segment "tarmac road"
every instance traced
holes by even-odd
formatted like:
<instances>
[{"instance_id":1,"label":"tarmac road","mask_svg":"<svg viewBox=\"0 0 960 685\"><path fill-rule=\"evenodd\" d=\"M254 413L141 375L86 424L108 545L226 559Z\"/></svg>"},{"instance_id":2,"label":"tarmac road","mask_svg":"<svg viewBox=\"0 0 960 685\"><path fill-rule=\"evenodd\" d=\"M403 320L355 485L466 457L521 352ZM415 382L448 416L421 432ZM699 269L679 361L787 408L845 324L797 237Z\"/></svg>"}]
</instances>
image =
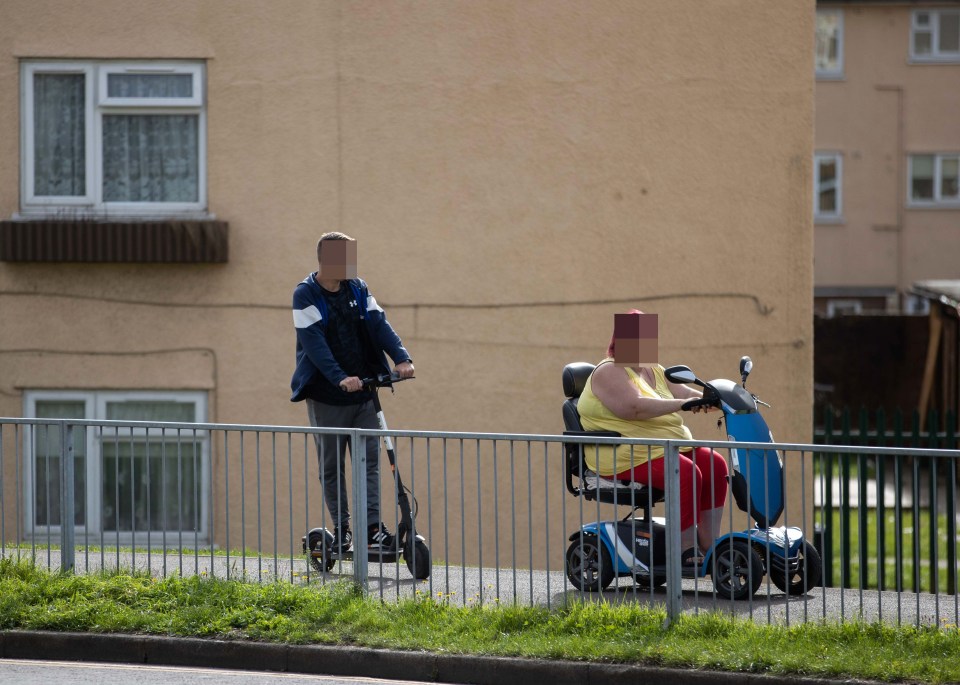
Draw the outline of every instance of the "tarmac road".
<instances>
[{"instance_id":1,"label":"tarmac road","mask_svg":"<svg viewBox=\"0 0 960 685\"><path fill-rule=\"evenodd\" d=\"M14 660L0 660L0 682L21 685L48 685L52 682L62 682L74 685L128 685L134 681L139 685L194 685L198 683L208 683L215 685L425 685L424 681L300 674L296 673L275 673L260 671L237 671L220 669L97 663L57 661Z\"/></svg>"}]
</instances>

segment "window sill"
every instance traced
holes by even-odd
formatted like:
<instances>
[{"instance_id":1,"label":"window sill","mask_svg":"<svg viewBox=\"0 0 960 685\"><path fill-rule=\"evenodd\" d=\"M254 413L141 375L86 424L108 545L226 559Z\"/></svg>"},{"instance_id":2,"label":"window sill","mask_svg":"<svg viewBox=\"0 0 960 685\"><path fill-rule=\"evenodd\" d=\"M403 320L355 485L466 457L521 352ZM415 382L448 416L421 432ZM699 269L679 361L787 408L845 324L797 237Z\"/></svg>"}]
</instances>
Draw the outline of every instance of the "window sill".
<instances>
[{"instance_id":1,"label":"window sill","mask_svg":"<svg viewBox=\"0 0 960 685\"><path fill-rule=\"evenodd\" d=\"M846 224L845 219L841 216L830 217L829 215L824 217L814 217L814 224L820 226L842 226Z\"/></svg>"},{"instance_id":2,"label":"window sill","mask_svg":"<svg viewBox=\"0 0 960 685\"><path fill-rule=\"evenodd\" d=\"M960 64L960 56L950 55L948 56L939 56L923 57L911 56L907 61L907 65L956 65Z\"/></svg>"},{"instance_id":3,"label":"window sill","mask_svg":"<svg viewBox=\"0 0 960 685\"><path fill-rule=\"evenodd\" d=\"M228 259L228 222L213 220L108 220L104 221L82 220L41 220L0 220L0 261L13 262L150 263L226 263Z\"/></svg>"},{"instance_id":4,"label":"window sill","mask_svg":"<svg viewBox=\"0 0 960 685\"><path fill-rule=\"evenodd\" d=\"M915 201L908 201L905 209L912 210L956 210L960 209L960 201L933 201L923 202L913 200Z\"/></svg>"}]
</instances>

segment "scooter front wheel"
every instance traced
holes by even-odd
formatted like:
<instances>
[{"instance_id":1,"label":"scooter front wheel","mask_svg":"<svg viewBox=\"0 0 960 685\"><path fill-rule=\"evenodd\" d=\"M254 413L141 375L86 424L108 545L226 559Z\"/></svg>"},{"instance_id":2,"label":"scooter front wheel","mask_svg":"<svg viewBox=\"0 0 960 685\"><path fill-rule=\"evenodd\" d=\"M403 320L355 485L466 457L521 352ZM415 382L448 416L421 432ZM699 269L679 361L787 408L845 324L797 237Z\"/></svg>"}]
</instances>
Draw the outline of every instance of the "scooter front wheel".
<instances>
[{"instance_id":1,"label":"scooter front wheel","mask_svg":"<svg viewBox=\"0 0 960 685\"><path fill-rule=\"evenodd\" d=\"M735 539L721 541L714 547L713 580L717 595L725 599L744 600L756 593L761 584L764 573L762 561L754 549L744 540Z\"/></svg>"},{"instance_id":2,"label":"scooter front wheel","mask_svg":"<svg viewBox=\"0 0 960 685\"><path fill-rule=\"evenodd\" d=\"M427 579L431 574L431 554L429 549L423 540L416 539L412 545L408 544L404 549L403 556L408 569L415 579L420 580Z\"/></svg>"},{"instance_id":3,"label":"scooter front wheel","mask_svg":"<svg viewBox=\"0 0 960 685\"><path fill-rule=\"evenodd\" d=\"M607 588L614 578L614 567L609 554L604 546L595 534L587 533L576 537L568 548L566 554L566 572L570 581L575 588L588 592L598 592Z\"/></svg>"},{"instance_id":4,"label":"scooter front wheel","mask_svg":"<svg viewBox=\"0 0 960 685\"><path fill-rule=\"evenodd\" d=\"M808 541L804 540L803 544L800 549L797 565L793 570L787 569L771 569L770 575L772 583L780 590L790 595L803 595L811 588L819 586L822 576L822 561L815 547Z\"/></svg>"}]
</instances>

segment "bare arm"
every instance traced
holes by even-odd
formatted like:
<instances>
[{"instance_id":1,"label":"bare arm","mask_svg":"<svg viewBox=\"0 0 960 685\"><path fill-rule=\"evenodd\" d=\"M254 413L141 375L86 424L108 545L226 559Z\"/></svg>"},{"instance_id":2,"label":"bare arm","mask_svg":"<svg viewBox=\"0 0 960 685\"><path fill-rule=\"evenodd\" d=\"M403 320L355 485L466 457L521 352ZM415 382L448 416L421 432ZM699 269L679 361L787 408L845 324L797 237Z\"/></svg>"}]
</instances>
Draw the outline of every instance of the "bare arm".
<instances>
[{"instance_id":1,"label":"bare arm","mask_svg":"<svg viewBox=\"0 0 960 685\"><path fill-rule=\"evenodd\" d=\"M625 420L640 420L652 418L680 411L682 405L688 398L669 399L644 397L631 381L625 368L606 363L601 365L594 371L591 383L592 390L602 404L618 417ZM699 397L698 393L690 397Z\"/></svg>"},{"instance_id":2,"label":"bare arm","mask_svg":"<svg viewBox=\"0 0 960 685\"><path fill-rule=\"evenodd\" d=\"M676 384L667 380L667 384L673 396L677 398L688 399L698 399L702 397L702 391L683 384Z\"/></svg>"}]
</instances>

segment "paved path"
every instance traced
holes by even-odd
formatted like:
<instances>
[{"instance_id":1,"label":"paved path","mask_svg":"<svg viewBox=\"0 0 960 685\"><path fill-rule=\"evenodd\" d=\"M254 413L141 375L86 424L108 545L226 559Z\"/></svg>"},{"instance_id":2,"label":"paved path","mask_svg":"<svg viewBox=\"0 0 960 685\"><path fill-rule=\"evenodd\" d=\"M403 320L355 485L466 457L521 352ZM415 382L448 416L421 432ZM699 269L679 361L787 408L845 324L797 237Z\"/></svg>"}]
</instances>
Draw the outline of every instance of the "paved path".
<instances>
[{"instance_id":1,"label":"paved path","mask_svg":"<svg viewBox=\"0 0 960 685\"><path fill-rule=\"evenodd\" d=\"M413 597L428 597L459 606L500 603L557 607L573 601L636 602L662 606L667 599L663 588L642 590L623 577L601 594L578 592L561 571L539 571L451 566L435 561L430 579L415 581L402 561L388 564L368 563L368 594L389 601ZM788 598L765 579L757 594L750 601L725 601L714 595L710 577L698 580L684 580L683 606L687 613L716 610L764 623L799 623L813 619L882 621L896 625L960 625L960 596L830 588L816 588L804 596ZM260 582L285 581L316 586L354 579L351 562L340 562L328 573L319 573L308 567L305 557L246 557L145 552L125 553L119 558L113 552L81 552L75 558L77 573L107 569L135 569L158 576L195 575ZM59 551L42 549L34 557L38 566L59 569ZM21 555L31 559L30 550L20 550Z\"/></svg>"}]
</instances>

